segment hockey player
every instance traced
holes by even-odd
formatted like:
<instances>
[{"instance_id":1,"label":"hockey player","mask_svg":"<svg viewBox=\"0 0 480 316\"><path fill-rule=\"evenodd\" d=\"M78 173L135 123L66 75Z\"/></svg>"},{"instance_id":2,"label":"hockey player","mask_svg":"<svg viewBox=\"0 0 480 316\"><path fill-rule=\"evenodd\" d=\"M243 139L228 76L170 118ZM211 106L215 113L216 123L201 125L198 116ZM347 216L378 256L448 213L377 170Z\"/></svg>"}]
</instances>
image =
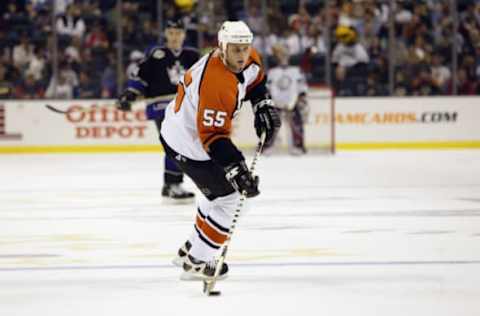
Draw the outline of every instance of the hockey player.
<instances>
[{"instance_id":1,"label":"hockey player","mask_svg":"<svg viewBox=\"0 0 480 316\"><path fill-rule=\"evenodd\" d=\"M142 96L149 98L157 97L158 101L147 105L146 110L147 119L154 120L159 133L164 118L165 108L169 102L174 98L178 81L184 73L186 69L190 68L200 57L196 49L182 47L185 37L185 30L180 20L169 20L166 24L165 33L166 43L165 47L154 47L143 61L140 62L138 68L133 71L133 77L127 83L127 87L120 97L117 105L121 111L131 111L131 104L138 98ZM164 185L162 191L162 196L167 199L176 203L188 203L194 201L194 194L183 189L181 185L183 181L183 173L178 167L176 163L167 156L165 157Z\"/></svg>"},{"instance_id":2,"label":"hockey player","mask_svg":"<svg viewBox=\"0 0 480 316\"><path fill-rule=\"evenodd\" d=\"M230 137L233 118L241 108L243 101L250 100L255 114L254 126L258 136L265 132L267 141L272 138L280 126L280 119L266 90L266 79L259 55L251 46L253 36L247 25L241 21L225 21L218 34L219 47L203 57L191 68L187 71L179 83L176 98L168 105L161 131L161 140L168 155L176 160L179 166L193 181L203 194L197 198L198 205L196 219L191 237L179 250L176 263L183 264L183 279L212 278L215 268L215 257L228 235L230 226L242 192L249 198L259 195L258 178L251 175L242 152L235 146ZM225 278L229 266L223 264L220 271L220 278Z\"/></svg>"},{"instance_id":3,"label":"hockey player","mask_svg":"<svg viewBox=\"0 0 480 316\"><path fill-rule=\"evenodd\" d=\"M268 88L275 105L281 113L281 117L287 124L290 130L289 133L288 146L290 154L298 155L306 153L306 149L304 143L304 125L308 111L308 105L306 96L307 92L307 86L305 77L298 66L289 65L289 55L287 50L283 45L278 45L273 48L274 54L278 61L278 65L270 69L268 73ZM274 141L271 141L265 149L267 152L273 149Z\"/></svg>"}]
</instances>

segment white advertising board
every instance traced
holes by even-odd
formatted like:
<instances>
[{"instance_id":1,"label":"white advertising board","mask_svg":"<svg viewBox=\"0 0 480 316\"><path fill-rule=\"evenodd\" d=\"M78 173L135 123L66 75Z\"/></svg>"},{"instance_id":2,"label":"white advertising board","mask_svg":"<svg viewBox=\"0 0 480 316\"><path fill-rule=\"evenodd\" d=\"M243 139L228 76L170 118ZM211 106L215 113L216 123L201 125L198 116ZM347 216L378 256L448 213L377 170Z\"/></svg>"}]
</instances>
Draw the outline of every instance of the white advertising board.
<instances>
[{"instance_id":1,"label":"white advertising board","mask_svg":"<svg viewBox=\"0 0 480 316\"><path fill-rule=\"evenodd\" d=\"M335 118L334 142L337 150L362 149L417 149L480 148L480 97L419 97L387 98L336 98L334 115L330 109L330 101L324 98L313 97L309 100L310 106L310 114L305 129L305 139L307 146L315 148L322 148L330 144L332 114ZM251 146L255 145L255 139L247 124L251 124L251 112L242 111L239 124L246 128L237 129L235 136L239 144ZM286 126L282 126L281 134L285 135Z\"/></svg>"},{"instance_id":2,"label":"white advertising board","mask_svg":"<svg viewBox=\"0 0 480 316\"><path fill-rule=\"evenodd\" d=\"M398 143L433 142L464 142L480 140L480 125L478 121L480 114L480 98L476 97L408 97L406 98L348 98L338 99L336 119L337 141L340 145L344 143L366 143L370 142L387 143ZM322 120L322 113L318 113L314 120Z\"/></svg>"},{"instance_id":3,"label":"white advertising board","mask_svg":"<svg viewBox=\"0 0 480 316\"><path fill-rule=\"evenodd\" d=\"M13 152L17 150L27 152L96 151L111 151L137 149L144 150L156 150L160 149L157 132L153 122L146 120L143 105L138 104L132 112L122 112L115 109L112 100L98 100L46 101L16 101L0 102L0 118L3 113L3 122L0 126L0 150ZM46 103L60 110L68 111L67 114L56 113L47 108Z\"/></svg>"},{"instance_id":4,"label":"white advertising board","mask_svg":"<svg viewBox=\"0 0 480 316\"><path fill-rule=\"evenodd\" d=\"M90 152L121 151L156 151L161 150L158 140L158 136L154 123L145 119L143 104L137 104L132 112L126 113L116 110L113 106L113 100L90 100L50 101L0 101L0 153L39 152ZM480 148L480 97L407 97L405 98L336 98L335 103L335 141L337 150L359 149L406 148ZM311 147L321 147L329 142L331 113L328 100L313 97L310 101L310 114L306 129L306 143ZM253 116L249 105L245 105L234 123L233 140L242 147L252 147L257 143L253 125ZM56 113L46 108L46 103L63 110L68 110L67 114Z\"/></svg>"}]
</instances>

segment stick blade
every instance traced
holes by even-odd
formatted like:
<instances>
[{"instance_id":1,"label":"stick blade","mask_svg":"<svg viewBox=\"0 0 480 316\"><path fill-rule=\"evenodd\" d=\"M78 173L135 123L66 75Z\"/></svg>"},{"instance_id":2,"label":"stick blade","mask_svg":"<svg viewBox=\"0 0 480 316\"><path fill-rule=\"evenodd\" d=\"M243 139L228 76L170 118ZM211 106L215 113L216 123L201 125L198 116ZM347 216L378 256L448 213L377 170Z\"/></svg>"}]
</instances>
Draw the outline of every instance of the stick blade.
<instances>
[{"instance_id":1,"label":"stick blade","mask_svg":"<svg viewBox=\"0 0 480 316\"><path fill-rule=\"evenodd\" d=\"M214 291L213 289L215 285L216 282L212 280L206 281L208 280L204 280L203 283L203 293L208 296L220 296L222 292L218 291Z\"/></svg>"},{"instance_id":2,"label":"stick blade","mask_svg":"<svg viewBox=\"0 0 480 316\"><path fill-rule=\"evenodd\" d=\"M66 114L69 112L67 111L61 110L54 107L52 105L46 104L45 107L51 111L62 114Z\"/></svg>"}]
</instances>

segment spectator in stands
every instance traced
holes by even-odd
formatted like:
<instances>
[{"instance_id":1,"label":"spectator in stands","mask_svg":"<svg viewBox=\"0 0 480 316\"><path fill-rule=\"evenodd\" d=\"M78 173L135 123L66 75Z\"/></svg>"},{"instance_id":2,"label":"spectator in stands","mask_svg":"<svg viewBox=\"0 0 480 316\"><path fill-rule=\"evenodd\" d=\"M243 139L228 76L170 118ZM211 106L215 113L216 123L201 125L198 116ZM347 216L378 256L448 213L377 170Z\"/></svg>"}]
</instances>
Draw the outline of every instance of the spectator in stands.
<instances>
[{"instance_id":1,"label":"spectator in stands","mask_svg":"<svg viewBox=\"0 0 480 316\"><path fill-rule=\"evenodd\" d=\"M82 42L80 38L76 37L74 37L70 43L70 44L65 50L65 57L68 62L75 63L81 63L85 62L82 59L81 54L83 51L88 49L88 47L86 47L82 46Z\"/></svg>"},{"instance_id":2,"label":"spectator in stands","mask_svg":"<svg viewBox=\"0 0 480 316\"><path fill-rule=\"evenodd\" d=\"M95 78L99 78L99 73L103 67L100 67L100 64L96 64L95 60L93 57L92 51L89 49L84 49L84 50L80 52L80 57L82 62L79 66L79 71L84 71L89 74Z\"/></svg>"},{"instance_id":3,"label":"spectator in stands","mask_svg":"<svg viewBox=\"0 0 480 316\"><path fill-rule=\"evenodd\" d=\"M32 75L35 81L39 81L43 79L45 73L43 72L45 71L46 59L42 48L38 46L34 48L33 54L28 64L28 66L26 70L26 75Z\"/></svg>"},{"instance_id":4,"label":"spectator in stands","mask_svg":"<svg viewBox=\"0 0 480 316\"><path fill-rule=\"evenodd\" d=\"M43 89L40 84L36 82L34 77L30 74L25 77L25 78L17 87L15 93L15 97L17 98L28 99L38 99L43 97L44 93Z\"/></svg>"},{"instance_id":5,"label":"spectator in stands","mask_svg":"<svg viewBox=\"0 0 480 316\"><path fill-rule=\"evenodd\" d=\"M298 13L292 15L288 18L289 22L289 24L292 30L301 37L302 37L307 34L308 31L311 23L311 18L307 10L306 9L305 5L301 5L299 8Z\"/></svg>"},{"instance_id":6,"label":"spectator in stands","mask_svg":"<svg viewBox=\"0 0 480 316\"><path fill-rule=\"evenodd\" d=\"M301 46L302 46L304 50L310 50L311 54L325 55L327 51L325 41L322 30L316 25L313 24L309 26L308 31L304 37L302 38L302 42Z\"/></svg>"},{"instance_id":7,"label":"spectator in stands","mask_svg":"<svg viewBox=\"0 0 480 316\"><path fill-rule=\"evenodd\" d=\"M13 93L13 86L9 80L7 80L7 70L1 62L0 65L0 99L8 99Z\"/></svg>"},{"instance_id":8,"label":"spectator in stands","mask_svg":"<svg viewBox=\"0 0 480 316\"><path fill-rule=\"evenodd\" d=\"M437 90L441 94L446 94L447 90L448 83L451 78L451 72L449 68L444 65L443 61L443 57L439 54L434 54L432 60L431 67L431 71L432 83Z\"/></svg>"},{"instance_id":9,"label":"spectator in stands","mask_svg":"<svg viewBox=\"0 0 480 316\"><path fill-rule=\"evenodd\" d=\"M133 17L137 14L140 8L140 3L137 2L139 1L123 1L122 12L126 15Z\"/></svg>"},{"instance_id":10,"label":"spectator in stands","mask_svg":"<svg viewBox=\"0 0 480 316\"><path fill-rule=\"evenodd\" d=\"M45 94L45 98L60 99L72 99L74 95L74 89L73 84L69 83L68 78L66 73L61 71L59 74L57 84L55 84L56 79L53 76Z\"/></svg>"},{"instance_id":11,"label":"spectator in stands","mask_svg":"<svg viewBox=\"0 0 480 316\"><path fill-rule=\"evenodd\" d=\"M76 97L83 99L88 99L97 98L100 96L101 92L100 86L92 80L90 76L85 71L81 71L79 77L79 85L77 89L77 93Z\"/></svg>"},{"instance_id":12,"label":"spectator in stands","mask_svg":"<svg viewBox=\"0 0 480 316\"><path fill-rule=\"evenodd\" d=\"M406 96L410 94L410 90L405 71L399 70L395 73L395 79L394 96L403 97L401 96Z\"/></svg>"},{"instance_id":13,"label":"spectator in stands","mask_svg":"<svg viewBox=\"0 0 480 316\"><path fill-rule=\"evenodd\" d=\"M460 67L466 70L467 72L467 77L469 81L474 82L475 82L477 78L476 75L476 66L475 55L471 54L464 54L462 60L461 58Z\"/></svg>"},{"instance_id":14,"label":"spectator in stands","mask_svg":"<svg viewBox=\"0 0 480 316\"><path fill-rule=\"evenodd\" d=\"M85 47L90 48L99 48L106 49L110 46L109 45L108 39L103 27L99 21L97 21L94 25L92 31L87 34L85 38Z\"/></svg>"},{"instance_id":15,"label":"spectator in stands","mask_svg":"<svg viewBox=\"0 0 480 316\"><path fill-rule=\"evenodd\" d=\"M420 96L425 96L432 95L440 93L433 83L432 80L431 72L427 65L422 65L418 70L415 76L410 78L411 91L411 95Z\"/></svg>"},{"instance_id":16,"label":"spectator in stands","mask_svg":"<svg viewBox=\"0 0 480 316\"><path fill-rule=\"evenodd\" d=\"M366 88L366 78L367 74L364 67L369 61L369 56L364 46L357 41L357 32L352 27L342 26L338 26L335 33L338 42L332 54L332 61L336 66L335 72L337 81L339 85L338 89L342 91L341 87L349 89L348 84L351 83L353 78L357 78L364 82ZM346 95L354 95L356 92L349 90L345 90ZM348 76L354 77L346 80ZM342 95L342 94L339 90L339 94Z\"/></svg>"},{"instance_id":17,"label":"spectator in stands","mask_svg":"<svg viewBox=\"0 0 480 316\"><path fill-rule=\"evenodd\" d=\"M364 46L357 41L357 33L353 28L344 26L339 26L336 30L335 34L338 41L333 52L332 59L334 63L337 63L339 68L346 68L353 67L359 63L369 63L369 57L367 52Z\"/></svg>"},{"instance_id":18,"label":"spectator in stands","mask_svg":"<svg viewBox=\"0 0 480 316\"><path fill-rule=\"evenodd\" d=\"M313 24L309 26L309 30L306 35L302 39L302 46L304 50L300 60L300 67L305 74L309 82L325 82L325 57L327 49L324 36L321 29L317 25Z\"/></svg>"},{"instance_id":19,"label":"spectator in stands","mask_svg":"<svg viewBox=\"0 0 480 316\"><path fill-rule=\"evenodd\" d=\"M108 1L102 0L104 1L84 1L80 3L77 2L77 5L81 7L80 8L86 24L87 26L91 25L86 21L92 21L92 22L102 18L107 12L107 10L106 9L103 13L100 7L101 3L103 4L107 2Z\"/></svg>"},{"instance_id":20,"label":"spectator in stands","mask_svg":"<svg viewBox=\"0 0 480 316\"><path fill-rule=\"evenodd\" d=\"M67 10L68 12L68 6L74 3L74 0L55 0L54 2L56 15L57 14L60 15L64 15Z\"/></svg>"},{"instance_id":21,"label":"spectator in stands","mask_svg":"<svg viewBox=\"0 0 480 316\"><path fill-rule=\"evenodd\" d=\"M78 75L76 71L72 68L72 63L68 61L65 61L60 65L59 69L59 73L60 73L62 78L66 78L65 79L69 85L71 85L74 90L78 85L79 83Z\"/></svg>"},{"instance_id":22,"label":"spectator in stands","mask_svg":"<svg viewBox=\"0 0 480 316\"><path fill-rule=\"evenodd\" d=\"M474 5L473 14L474 17L478 26L480 26L480 2L477 1Z\"/></svg>"},{"instance_id":23,"label":"spectator in stands","mask_svg":"<svg viewBox=\"0 0 480 316\"><path fill-rule=\"evenodd\" d=\"M25 9L26 15L29 21L34 25L36 20L37 19L39 10L37 10L33 4L34 3L28 2L25 5Z\"/></svg>"},{"instance_id":24,"label":"spectator in stands","mask_svg":"<svg viewBox=\"0 0 480 316\"><path fill-rule=\"evenodd\" d=\"M141 47L150 47L156 44L158 44L158 39L159 37L158 32L158 28L149 20L145 20L142 24L142 29L139 35L138 36L138 41Z\"/></svg>"},{"instance_id":25,"label":"spectator in stands","mask_svg":"<svg viewBox=\"0 0 480 316\"><path fill-rule=\"evenodd\" d=\"M460 95L474 95L476 92L477 86L476 88L476 83L471 81L468 79L467 70L463 68L459 68L457 72L457 94ZM448 86L448 88L449 94L453 94L453 84L452 80L450 80Z\"/></svg>"},{"instance_id":26,"label":"spectator in stands","mask_svg":"<svg viewBox=\"0 0 480 316\"><path fill-rule=\"evenodd\" d=\"M379 56L375 61L369 65L369 71L367 79L367 96L386 96L389 94L388 87L388 62L386 56Z\"/></svg>"},{"instance_id":27,"label":"spectator in stands","mask_svg":"<svg viewBox=\"0 0 480 316\"><path fill-rule=\"evenodd\" d=\"M473 53L475 49L475 43L480 42L480 30L479 28L480 24L478 24L475 17L473 13L473 6L472 8L472 12L466 12L461 21L459 28L459 33L463 43L462 48L465 53Z\"/></svg>"},{"instance_id":28,"label":"spectator in stands","mask_svg":"<svg viewBox=\"0 0 480 316\"><path fill-rule=\"evenodd\" d=\"M190 7L190 5L181 7L177 14L182 17L182 21L185 26L186 33L185 46L198 47L199 43L198 42L198 34L199 18L197 14L197 10L195 10L196 5L197 5L196 1L189 1L193 3Z\"/></svg>"},{"instance_id":29,"label":"spectator in stands","mask_svg":"<svg viewBox=\"0 0 480 316\"><path fill-rule=\"evenodd\" d=\"M27 5L31 5L32 7L35 11L46 10L50 9L51 1L49 0L27 0ZM62 2L60 1L56 1L56 4ZM59 11L55 11L58 13L59 13ZM62 14L64 12L63 10Z\"/></svg>"},{"instance_id":30,"label":"spectator in stands","mask_svg":"<svg viewBox=\"0 0 480 316\"><path fill-rule=\"evenodd\" d=\"M43 40L47 34L51 32L52 28L51 23L50 4L40 3L34 4L33 2L29 3L27 1L26 9L27 15L30 22L29 28L29 36L32 41Z\"/></svg>"},{"instance_id":31,"label":"spectator in stands","mask_svg":"<svg viewBox=\"0 0 480 316\"><path fill-rule=\"evenodd\" d=\"M246 22L250 28L251 30L255 35L262 34L265 29L266 25L265 24L265 18L264 20L259 4L255 5L248 6L246 14L247 12Z\"/></svg>"},{"instance_id":32,"label":"spectator in stands","mask_svg":"<svg viewBox=\"0 0 480 316\"><path fill-rule=\"evenodd\" d=\"M338 24L341 25L347 25L349 26L354 25L355 21L353 14L353 4L349 2L344 2L341 6L338 19Z\"/></svg>"},{"instance_id":33,"label":"spectator in stands","mask_svg":"<svg viewBox=\"0 0 480 316\"><path fill-rule=\"evenodd\" d=\"M271 47L277 44L289 45L293 63L298 60L294 54L301 54L301 69L308 70L307 77L311 83L323 82L325 75L325 53L332 49L326 47L326 35L337 29L337 25L350 27L356 31L356 43L348 46L339 39L331 38L331 43L335 50L336 76L347 95L383 95L388 81L389 58L388 35L388 19L390 11L388 1L370 0L359 1L347 0L326 1L310 0L304 1L292 0L268 1L267 16L263 17L258 0L250 0L247 8L242 1L169 1L163 1L164 19L185 13L189 32L189 44L197 44L197 31L201 30L203 38L203 48L216 44L216 33L219 21L225 20L226 8L230 14L246 20L256 34L266 32L267 39L255 35L254 47L273 62ZM57 7L56 29L59 33L59 62L67 60L72 64L71 68L77 73L84 71L91 81L101 86L101 78L104 77L104 96L109 97L115 90L116 80L113 76L117 68L107 57L116 49L112 40L115 36L116 17L115 12L116 0L93 1L89 0L6 0L0 2L0 63L4 69L4 80L23 85L27 75L32 75L40 86L48 86L44 74L53 63L51 51L52 38L51 33L52 3ZM401 95L448 93L452 92L451 75L452 36L456 33L456 40L459 45L458 60L458 77L466 80L459 82L459 90L463 93L480 93L480 1L457 1L459 28L454 31L449 1L395 1L394 15L395 23L395 79L394 94ZM147 47L158 40L157 1L143 1L123 0L123 38L124 52L129 52L138 47ZM26 46L18 45L22 34L28 34ZM353 62L363 55L363 61L359 61L353 66L344 66L345 61ZM34 52L39 45L43 47L41 56ZM368 53L355 49L356 44L362 46ZM424 89L418 82L429 82ZM199 11L195 9L195 2L201 7ZM327 30L327 15L331 23ZM97 21L102 21L99 29Z\"/></svg>"},{"instance_id":34,"label":"spectator in stands","mask_svg":"<svg viewBox=\"0 0 480 316\"><path fill-rule=\"evenodd\" d=\"M304 50L302 46L301 36L300 35L295 29L293 25L294 23L295 25L295 20L291 20L288 26L284 32L280 41L281 44L287 47L289 55L293 56L297 56L301 54Z\"/></svg>"},{"instance_id":35,"label":"spectator in stands","mask_svg":"<svg viewBox=\"0 0 480 316\"><path fill-rule=\"evenodd\" d=\"M224 17L223 13L224 7L222 6L216 6L211 2L207 2L203 1L199 3L199 18L198 30L202 36L202 43L198 48L203 51L210 51L212 48L217 46L217 32L218 26L224 21ZM247 16L245 20L248 24L251 22L254 24L253 28L258 27L257 24L258 16L250 17L247 11ZM260 17L262 24L265 29L260 29L260 33L261 31L266 30L267 24L261 15ZM255 35L256 30L253 30L251 25L249 25L250 28ZM253 5L250 7L258 7L258 5L251 4ZM254 36L254 42L256 38L261 38L258 36ZM261 13L258 8L257 14L262 14Z\"/></svg>"},{"instance_id":36,"label":"spectator in stands","mask_svg":"<svg viewBox=\"0 0 480 316\"><path fill-rule=\"evenodd\" d=\"M82 38L85 32L86 28L84 21L81 16L81 12L79 8L73 3L68 5L66 11L65 15L62 15L58 17L56 25L57 31L60 35L64 35L69 39L73 37L78 37Z\"/></svg>"},{"instance_id":37,"label":"spectator in stands","mask_svg":"<svg viewBox=\"0 0 480 316\"><path fill-rule=\"evenodd\" d=\"M0 65L2 65L5 70L5 79L10 81L11 82L15 82L20 79L20 73L17 68L13 65L12 58L11 53L10 55L10 51L7 46L5 49L4 47L4 53L0 53Z\"/></svg>"},{"instance_id":38,"label":"spectator in stands","mask_svg":"<svg viewBox=\"0 0 480 316\"><path fill-rule=\"evenodd\" d=\"M21 71L25 70L28 65L29 61L33 58L34 52L34 48L26 33L23 33L20 38L20 43L14 47L13 52L13 61L14 65L17 69Z\"/></svg>"},{"instance_id":39,"label":"spectator in stands","mask_svg":"<svg viewBox=\"0 0 480 316\"><path fill-rule=\"evenodd\" d=\"M0 19L0 61L8 58L11 54L11 47L4 28L2 28L1 17Z\"/></svg>"},{"instance_id":40,"label":"spectator in stands","mask_svg":"<svg viewBox=\"0 0 480 316\"><path fill-rule=\"evenodd\" d=\"M363 42L370 51L374 45L378 45L378 48L384 49L386 45L386 38L381 39L381 34L384 30L385 25L382 23L380 13L381 12L375 13L375 8L368 7L365 12L364 19L362 37Z\"/></svg>"},{"instance_id":41,"label":"spectator in stands","mask_svg":"<svg viewBox=\"0 0 480 316\"><path fill-rule=\"evenodd\" d=\"M21 5L15 1L10 1L7 6L7 9L2 18L3 18L4 24L11 28L11 30L16 31L14 32L18 31L17 27L22 25L25 20L25 16L23 12L19 9L19 5Z\"/></svg>"},{"instance_id":42,"label":"spectator in stands","mask_svg":"<svg viewBox=\"0 0 480 316\"><path fill-rule=\"evenodd\" d=\"M117 86L116 63L116 59L114 54L110 53L107 60L108 64L106 68L105 68L101 77L101 88L102 86L101 95L102 98L112 98L116 97L117 93Z\"/></svg>"}]
</instances>

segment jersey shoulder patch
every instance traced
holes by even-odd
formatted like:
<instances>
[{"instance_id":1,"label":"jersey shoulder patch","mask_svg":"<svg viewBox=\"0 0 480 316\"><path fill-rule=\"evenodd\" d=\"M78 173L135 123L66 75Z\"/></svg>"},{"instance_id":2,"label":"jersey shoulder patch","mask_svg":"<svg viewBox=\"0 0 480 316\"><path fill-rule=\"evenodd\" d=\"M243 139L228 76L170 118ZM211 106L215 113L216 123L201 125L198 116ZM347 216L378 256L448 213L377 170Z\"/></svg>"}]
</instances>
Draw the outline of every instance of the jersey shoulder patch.
<instances>
[{"instance_id":1,"label":"jersey shoulder patch","mask_svg":"<svg viewBox=\"0 0 480 316\"><path fill-rule=\"evenodd\" d=\"M165 57L165 53L163 49L159 48L157 48L152 51L151 56L156 59L161 59Z\"/></svg>"}]
</instances>

